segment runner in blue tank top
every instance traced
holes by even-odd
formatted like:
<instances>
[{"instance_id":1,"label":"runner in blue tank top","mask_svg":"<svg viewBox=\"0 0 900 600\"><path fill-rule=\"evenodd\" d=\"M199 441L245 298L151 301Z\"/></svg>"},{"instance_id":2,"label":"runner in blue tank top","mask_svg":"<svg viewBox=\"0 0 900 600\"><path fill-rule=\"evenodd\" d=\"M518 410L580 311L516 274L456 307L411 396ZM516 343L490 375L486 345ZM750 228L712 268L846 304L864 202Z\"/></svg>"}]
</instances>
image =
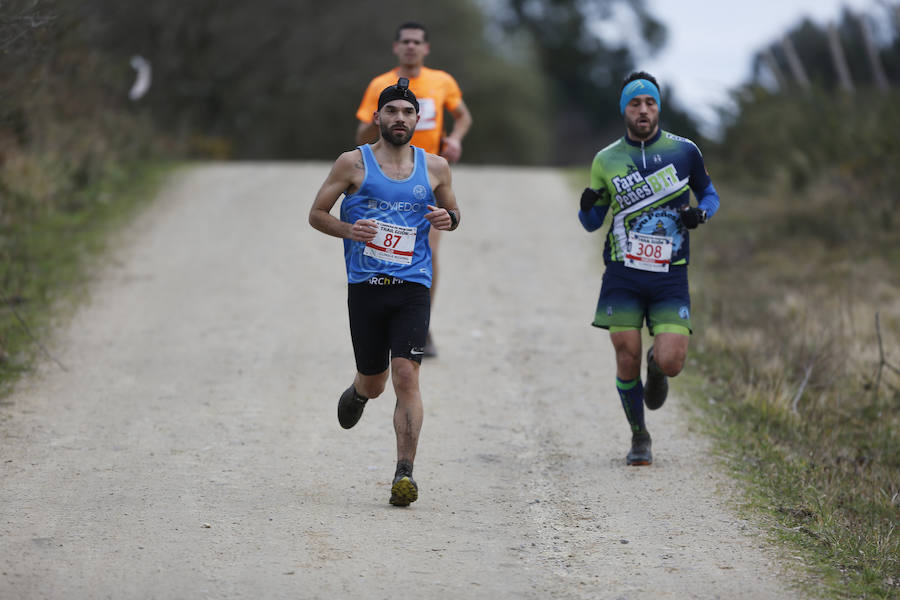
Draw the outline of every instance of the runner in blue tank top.
<instances>
[{"instance_id":1,"label":"runner in blue tank top","mask_svg":"<svg viewBox=\"0 0 900 600\"><path fill-rule=\"evenodd\" d=\"M659 409L665 401L668 388L667 377L678 375L684 366L691 329L687 266L689 258L689 231L713 217L719 206L719 197L707 173L698 147L691 141L659 129L660 93L654 77L641 71L626 78L621 88L620 107L626 126L626 135L597 153L592 164L590 185L582 194L579 219L588 232L600 228L608 211L612 216L604 251L605 271L593 324L609 330L617 361L616 387L632 432L632 446L625 460L628 465L652 464L651 439L644 420L644 408ZM642 330L645 320L654 341L647 355L647 386L641 383ZM698 206L690 206L691 191L697 199Z\"/></svg>"},{"instance_id":2,"label":"runner in blue tank top","mask_svg":"<svg viewBox=\"0 0 900 600\"><path fill-rule=\"evenodd\" d=\"M373 274L387 275L430 287L432 279L432 257L429 241L430 224L426 216L436 201L429 182L427 164L424 150L414 147L414 166L411 176L401 180L392 179L385 175L375 158L371 145L359 146L362 153L365 175L359 190L345 196L340 211L342 222L353 223L361 219L372 220L380 224L378 239L367 242L344 238L345 260L349 284L367 281Z\"/></svg>"},{"instance_id":3,"label":"runner in blue tank top","mask_svg":"<svg viewBox=\"0 0 900 600\"><path fill-rule=\"evenodd\" d=\"M391 490L390 504L405 507L418 498L418 487L411 475L424 413L418 379L429 323L432 262L428 238L430 228L455 231L461 218L452 187L449 165L445 159L409 145L419 117L419 103L403 77L397 84L382 90L374 120L382 137L374 143L340 155L318 193L309 214L310 225L322 232L343 239L348 283L348 307L356 367L354 382L340 397L337 411L340 425L347 430L357 423L368 400L380 396L390 375L397 399L393 419L397 442L397 466ZM343 193L339 219L330 212Z\"/></svg>"}]
</instances>

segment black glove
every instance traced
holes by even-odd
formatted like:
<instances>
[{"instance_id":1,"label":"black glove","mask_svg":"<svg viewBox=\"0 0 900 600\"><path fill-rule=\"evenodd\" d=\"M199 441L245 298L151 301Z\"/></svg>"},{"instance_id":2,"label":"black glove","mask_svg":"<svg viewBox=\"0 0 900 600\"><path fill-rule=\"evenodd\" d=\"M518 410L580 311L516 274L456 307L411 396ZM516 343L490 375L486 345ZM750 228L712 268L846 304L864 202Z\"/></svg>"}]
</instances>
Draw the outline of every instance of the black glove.
<instances>
[{"instance_id":1,"label":"black glove","mask_svg":"<svg viewBox=\"0 0 900 600\"><path fill-rule=\"evenodd\" d=\"M608 193L605 188L600 188L599 192L588 187L583 190L580 201L580 210L583 212L589 212L595 203Z\"/></svg>"},{"instance_id":2,"label":"black glove","mask_svg":"<svg viewBox=\"0 0 900 600\"><path fill-rule=\"evenodd\" d=\"M699 208L687 205L682 208L681 217L682 222L687 229L695 229L700 224L706 222L706 211Z\"/></svg>"}]
</instances>

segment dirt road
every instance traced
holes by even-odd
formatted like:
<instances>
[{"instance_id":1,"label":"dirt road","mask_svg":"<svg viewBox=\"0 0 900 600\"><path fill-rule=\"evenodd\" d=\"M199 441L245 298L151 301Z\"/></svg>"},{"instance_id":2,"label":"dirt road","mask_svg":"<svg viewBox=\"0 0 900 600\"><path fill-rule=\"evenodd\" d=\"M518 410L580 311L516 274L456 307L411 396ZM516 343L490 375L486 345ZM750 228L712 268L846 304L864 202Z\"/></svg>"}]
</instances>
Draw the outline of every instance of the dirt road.
<instances>
[{"instance_id":1,"label":"dirt road","mask_svg":"<svg viewBox=\"0 0 900 600\"><path fill-rule=\"evenodd\" d=\"M425 421L416 467L421 499L406 510L387 504L395 457L392 391L370 403L360 424L348 432L338 426L334 407L354 372L348 331L341 243L309 228L306 211L329 166L322 164L211 165L180 173L128 231L91 288L90 299L52 340L52 350L68 371L47 362L1 406L0 598L495 598L799 598L781 574L785 561L766 548L762 536L727 507L728 480L719 474L676 397L647 419L654 438L654 466L630 469L623 464L630 437L614 388L613 360L606 333L589 326L600 282L600 236L584 234L574 215L577 196L553 170L460 167L453 172L464 223L445 237L442 283L432 322L440 356L422 366Z\"/></svg>"}]
</instances>

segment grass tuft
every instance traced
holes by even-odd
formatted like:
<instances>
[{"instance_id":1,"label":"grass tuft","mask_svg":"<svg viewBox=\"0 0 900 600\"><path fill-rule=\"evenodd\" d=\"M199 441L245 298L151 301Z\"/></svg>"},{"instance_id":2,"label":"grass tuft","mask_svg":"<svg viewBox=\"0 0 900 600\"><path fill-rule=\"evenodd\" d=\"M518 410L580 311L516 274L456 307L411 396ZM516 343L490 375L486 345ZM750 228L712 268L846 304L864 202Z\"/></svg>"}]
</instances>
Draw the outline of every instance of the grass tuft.
<instances>
[{"instance_id":1,"label":"grass tuft","mask_svg":"<svg viewBox=\"0 0 900 600\"><path fill-rule=\"evenodd\" d=\"M65 307L84 290L92 259L105 249L109 235L150 198L170 166L156 162L145 162L128 165L110 162L102 173L94 175L90 184L56 195L52 190L69 184L43 184L31 187L20 179L11 193L14 201L5 205L0 216L0 359L0 395L7 393L20 375L30 369L36 354L40 352L54 319L65 314ZM58 164L40 158L29 161L21 158L15 163L18 170L26 161L31 163L23 170L36 172L35 181L60 176ZM7 170L2 172L1 185L15 178Z\"/></svg>"}]
</instances>

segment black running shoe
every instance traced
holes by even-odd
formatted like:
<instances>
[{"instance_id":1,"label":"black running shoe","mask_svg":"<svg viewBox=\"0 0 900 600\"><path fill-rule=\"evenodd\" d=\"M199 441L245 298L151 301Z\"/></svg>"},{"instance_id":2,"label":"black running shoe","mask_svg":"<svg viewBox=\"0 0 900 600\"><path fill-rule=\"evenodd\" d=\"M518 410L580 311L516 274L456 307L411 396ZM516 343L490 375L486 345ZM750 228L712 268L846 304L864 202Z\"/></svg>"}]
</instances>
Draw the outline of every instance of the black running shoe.
<instances>
[{"instance_id":1,"label":"black running shoe","mask_svg":"<svg viewBox=\"0 0 900 600\"><path fill-rule=\"evenodd\" d=\"M437 356L437 351L432 339L432 337L429 330L427 335L426 342L423 350L423 357L428 358L432 358Z\"/></svg>"},{"instance_id":2,"label":"black running shoe","mask_svg":"<svg viewBox=\"0 0 900 600\"><path fill-rule=\"evenodd\" d=\"M412 464L405 462L398 462L396 471L391 490L390 504L396 506L407 506L418 499L418 490L416 482L412 479Z\"/></svg>"},{"instance_id":3,"label":"black running shoe","mask_svg":"<svg viewBox=\"0 0 900 600\"><path fill-rule=\"evenodd\" d=\"M356 392L355 388L352 384L340 397L337 410L338 417L340 425L345 429L352 428L360 419L366 403L368 399L361 396Z\"/></svg>"},{"instance_id":4,"label":"black running shoe","mask_svg":"<svg viewBox=\"0 0 900 600\"><path fill-rule=\"evenodd\" d=\"M653 347L648 350L647 357L647 372L646 383L644 386L644 403L647 408L651 410L659 409L666 401L668 386L667 376L663 374L653 357Z\"/></svg>"},{"instance_id":5,"label":"black running shoe","mask_svg":"<svg viewBox=\"0 0 900 600\"><path fill-rule=\"evenodd\" d=\"M645 432L632 434L632 447L626 458L627 465L636 466L648 465L652 464L651 439L649 432Z\"/></svg>"}]
</instances>

